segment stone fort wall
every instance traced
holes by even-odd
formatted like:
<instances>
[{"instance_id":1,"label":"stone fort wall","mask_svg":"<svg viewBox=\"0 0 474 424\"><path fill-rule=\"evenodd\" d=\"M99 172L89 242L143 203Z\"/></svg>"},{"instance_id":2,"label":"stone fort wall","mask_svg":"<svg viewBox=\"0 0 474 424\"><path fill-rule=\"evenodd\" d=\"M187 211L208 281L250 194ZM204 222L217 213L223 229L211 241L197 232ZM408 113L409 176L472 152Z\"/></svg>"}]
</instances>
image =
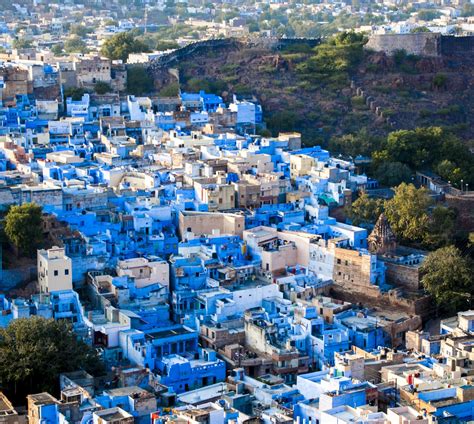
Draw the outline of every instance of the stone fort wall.
<instances>
[{"instance_id":1,"label":"stone fort wall","mask_svg":"<svg viewBox=\"0 0 474 424\"><path fill-rule=\"evenodd\" d=\"M385 34L371 35L365 47L372 50L384 52L391 55L398 50L404 50L409 54L414 54L419 56L436 57L460 54L474 53L474 36L455 37L432 33L416 33L412 34Z\"/></svg>"},{"instance_id":2,"label":"stone fort wall","mask_svg":"<svg viewBox=\"0 0 474 424\"><path fill-rule=\"evenodd\" d=\"M228 38L218 39L212 39L195 42L174 51L166 55L153 60L150 64L150 70L161 68L172 65L197 53L201 53L204 49L210 49L214 50L224 48L232 48L247 47L271 49L281 49L292 45L303 44L307 44L311 47L314 47L320 43L320 38L309 39L305 38L299 38L255 37L257 38L239 39Z\"/></svg>"}]
</instances>

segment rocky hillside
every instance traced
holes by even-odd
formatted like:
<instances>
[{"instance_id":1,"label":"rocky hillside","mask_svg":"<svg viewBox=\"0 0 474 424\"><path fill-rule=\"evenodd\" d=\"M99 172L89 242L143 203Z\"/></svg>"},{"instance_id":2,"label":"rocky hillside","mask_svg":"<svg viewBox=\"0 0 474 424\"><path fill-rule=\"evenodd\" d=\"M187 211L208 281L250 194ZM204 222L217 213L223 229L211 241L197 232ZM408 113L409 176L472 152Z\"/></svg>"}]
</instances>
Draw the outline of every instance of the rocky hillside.
<instances>
[{"instance_id":1,"label":"rocky hillside","mask_svg":"<svg viewBox=\"0 0 474 424\"><path fill-rule=\"evenodd\" d=\"M325 55L315 59L315 50L303 45L280 49L229 42L216 48L202 47L172 66L179 69L182 89L210 88L228 98L233 92L254 94L262 103L269 128L274 132L281 130L298 130L302 132L307 143L321 142L333 136L356 133L365 128L373 134L383 135L396 129L433 125L448 126L465 139L474 138L473 114L474 96L474 72L473 59L469 57L422 58L397 52L394 56L361 50L354 66L336 67L341 58L327 55L328 62L335 61L334 70L320 78L319 68ZM154 70L155 84L158 91L173 82L173 78L166 68Z\"/></svg>"}]
</instances>

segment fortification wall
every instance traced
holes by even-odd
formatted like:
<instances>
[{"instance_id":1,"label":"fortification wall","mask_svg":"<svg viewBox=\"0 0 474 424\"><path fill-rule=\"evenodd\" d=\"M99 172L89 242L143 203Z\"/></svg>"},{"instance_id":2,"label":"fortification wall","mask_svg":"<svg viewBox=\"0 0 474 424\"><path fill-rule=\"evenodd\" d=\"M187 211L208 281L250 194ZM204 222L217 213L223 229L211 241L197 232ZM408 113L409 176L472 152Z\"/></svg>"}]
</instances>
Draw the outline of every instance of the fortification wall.
<instances>
[{"instance_id":1,"label":"fortification wall","mask_svg":"<svg viewBox=\"0 0 474 424\"><path fill-rule=\"evenodd\" d=\"M408 53L420 56L436 57L457 55L474 53L474 36L464 36L460 37L452 36L445 36L440 34L428 33L416 33L414 34L385 34L371 35L365 47L377 51L382 51L390 55L399 50L404 50Z\"/></svg>"},{"instance_id":2,"label":"fortification wall","mask_svg":"<svg viewBox=\"0 0 474 424\"><path fill-rule=\"evenodd\" d=\"M214 50L224 48L248 47L272 49L280 49L288 46L300 44L307 44L311 47L314 47L320 43L320 39L290 38L287 39L283 38L270 37L266 38L260 37L255 38L241 39L224 38L226 39L214 39L199 41L190 44L164 56L158 58L151 62L150 66L150 70L154 70L172 65L182 59L187 58L204 49L210 49Z\"/></svg>"},{"instance_id":3,"label":"fortification wall","mask_svg":"<svg viewBox=\"0 0 474 424\"><path fill-rule=\"evenodd\" d=\"M413 34L387 34L371 35L365 47L372 50L385 52L386 54L391 55L398 50L405 50L407 53L422 56L427 56L436 57L441 55L441 37L439 34L427 33L417 33Z\"/></svg>"},{"instance_id":4,"label":"fortification wall","mask_svg":"<svg viewBox=\"0 0 474 424\"><path fill-rule=\"evenodd\" d=\"M215 49L223 47L228 47L235 46L237 42L236 40L228 39L214 39L210 40L199 41L188 45L179 49L177 49L173 52L164 56L162 56L152 61L150 67L153 71L153 68L158 68L171 65L176 62L182 59L191 55L197 51L204 48Z\"/></svg>"},{"instance_id":5,"label":"fortification wall","mask_svg":"<svg viewBox=\"0 0 474 424\"><path fill-rule=\"evenodd\" d=\"M470 53L470 54L474 53L474 36L465 36L461 37L447 36L441 36L441 54L446 56L453 55Z\"/></svg>"}]
</instances>

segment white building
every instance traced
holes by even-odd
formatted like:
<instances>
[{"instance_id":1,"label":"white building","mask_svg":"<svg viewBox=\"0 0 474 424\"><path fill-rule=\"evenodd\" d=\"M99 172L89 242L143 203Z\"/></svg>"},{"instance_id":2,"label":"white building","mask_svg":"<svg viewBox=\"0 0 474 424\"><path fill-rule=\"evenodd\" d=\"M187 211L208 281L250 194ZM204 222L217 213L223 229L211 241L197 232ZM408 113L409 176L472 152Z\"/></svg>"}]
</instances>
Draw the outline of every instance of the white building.
<instances>
[{"instance_id":1,"label":"white building","mask_svg":"<svg viewBox=\"0 0 474 424\"><path fill-rule=\"evenodd\" d=\"M256 112L257 107L254 103L246 101L240 101L234 100L234 102L229 105L229 111L237 113L237 124L256 124Z\"/></svg>"},{"instance_id":2,"label":"white building","mask_svg":"<svg viewBox=\"0 0 474 424\"><path fill-rule=\"evenodd\" d=\"M168 262L158 257L142 257L138 258L135 258L118 261L116 272L118 276L128 276L134 278L136 286L138 288L147 286L158 283L166 287L169 287L169 280L170 276L169 271L169 266Z\"/></svg>"}]
</instances>

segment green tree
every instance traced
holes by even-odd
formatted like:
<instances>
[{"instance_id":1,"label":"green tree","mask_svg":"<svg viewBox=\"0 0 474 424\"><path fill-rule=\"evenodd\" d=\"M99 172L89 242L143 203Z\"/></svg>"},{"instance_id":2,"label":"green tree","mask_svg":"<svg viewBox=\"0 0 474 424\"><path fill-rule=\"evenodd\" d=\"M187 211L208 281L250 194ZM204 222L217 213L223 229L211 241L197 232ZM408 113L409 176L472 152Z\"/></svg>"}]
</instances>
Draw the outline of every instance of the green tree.
<instances>
[{"instance_id":1,"label":"green tree","mask_svg":"<svg viewBox=\"0 0 474 424\"><path fill-rule=\"evenodd\" d=\"M266 120L268 128L275 137L278 133L286 131L290 131L296 127L297 128L300 124L302 119L296 112L289 110L285 110L272 113Z\"/></svg>"},{"instance_id":2,"label":"green tree","mask_svg":"<svg viewBox=\"0 0 474 424\"><path fill-rule=\"evenodd\" d=\"M451 244L456 234L456 225L457 213L455 209L442 206L436 206L432 211L430 215L430 220L427 234L424 239L424 245L431 248L437 248Z\"/></svg>"},{"instance_id":3,"label":"green tree","mask_svg":"<svg viewBox=\"0 0 474 424\"><path fill-rule=\"evenodd\" d=\"M314 48L315 54L302 64L298 65L296 69L303 74L304 78L315 83L331 83L338 87L341 86L347 82L349 75L361 61L364 55L363 46L366 41L365 36L352 31L340 33Z\"/></svg>"},{"instance_id":4,"label":"green tree","mask_svg":"<svg viewBox=\"0 0 474 424\"><path fill-rule=\"evenodd\" d=\"M77 101L81 100L83 95L87 92L84 88L78 87L70 87L64 90L64 98L66 99L71 96L72 100Z\"/></svg>"},{"instance_id":5,"label":"green tree","mask_svg":"<svg viewBox=\"0 0 474 424\"><path fill-rule=\"evenodd\" d=\"M94 91L99 95L108 93L112 91L112 90L111 86L107 83L102 81L98 81L94 86Z\"/></svg>"},{"instance_id":6,"label":"green tree","mask_svg":"<svg viewBox=\"0 0 474 424\"><path fill-rule=\"evenodd\" d=\"M62 45L58 43L58 44L53 45L51 48L51 52L56 56L62 56L64 53Z\"/></svg>"},{"instance_id":7,"label":"green tree","mask_svg":"<svg viewBox=\"0 0 474 424\"><path fill-rule=\"evenodd\" d=\"M425 166L429 166L433 159L433 153L438 150L440 145L443 141L444 134L442 128L433 127L428 128L418 128L414 130L403 130L392 132L388 135L385 145L385 149L381 152L386 160L390 159L394 161L403 163L413 169L417 169ZM379 159L376 154L375 159Z\"/></svg>"},{"instance_id":8,"label":"green tree","mask_svg":"<svg viewBox=\"0 0 474 424\"><path fill-rule=\"evenodd\" d=\"M141 66L127 67L127 91L131 94L137 95L141 95L152 92L154 88L154 83L152 78L145 68Z\"/></svg>"},{"instance_id":9,"label":"green tree","mask_svg":"<svg viewBox=\"0 0 474 424\"><path fill-rule=\"evenodd\" d=\"M73 24L70 29L70 33L76 35L80 37L85 37L94 30L81 24Z\"/></svg>"},{"instance_id":10,"label":"green tree","mask_svg":"<svg viewBox=\"0 0 474 424\"><path fill-rule=\"evenodd\" d=\"M462 15L463 17L467 17L474 16L474 4L470 3L465 3L463 6L462 11Z\"/></svg>"},{"instance_id":11,"label":"green tree","mask_svg":"<svg viewBox=\"0 0 474 424\"><path fill-rule=\"evenodd\" d=\"M425 26L420 26L415 28L410 31L412 33L427 33L432 32Z\"/></svg>"},{"instance_id":12,"label":"green tree","mask_svg":"<svg viewBox=\"0 0 474 424\"><path fill-rule=\"evenodd\" d=\"M345 155L349 155L354 157L359 155L370 156L371 152L379 148L381 144L381 140L376 136L370 134L365 127L354 134L347 134L340 137L332 137L329 142L329 148L331 152L341 153Z\"/></svg>"},{"instance_id":13,"label":"green tree","mask_svg":"<svg viewBox=\"0 0 474 424\"><path fill-rule=\"evenodd\" d=\"M176 42L172 41L168 41L160 40L156 42L155 47L156 50L161 51L176 49L180 48L179 47L179 46Z\"/></svg>"},{"instance_id":14,"label":"green tree","mask_svg":"<svg viewBox=\"0 0 474 424\"><path fill-rule=\"evenodd\" d=\"M64 42L64 50L68 53L85 53L89 50L88 49L86 44L81 37L75 35L70 37Z\"/></svg>"},{"instance_id":15,"label":"green tree","mask_svg":"<svg viewBox=\"0 0 474 424\"><path fill-rule=\"evenodd\" d=\"M78 339L70 324L63 320L57 321L36 316L31 318L25 318L14 320L5 328L0 329L0 386L17 399L24 399L25 394L45 392L58 393L59 374L82 369L95 374L101 372L102 364L97 355L96 351Z\"/></svg>"},{"instance_id":16,"label":"green tree","mask_svg":"<svg viewBox=\"0 0 474 424\"><path fill-rule=\"evenodd\" d=\"M400 162L382 162L377 168L375 175L376 179L383 185L390 187L396 186L404 182L409 182L411 178L412 174L410 168L406 165Z\"/></svg>"},{"instance_id":17,"label":"green tree","mask_svg":"<svg viewBox=\"0 0 474 424\"><path fill-rule=\"evenodd\" d=\"M5 220L5 232L10 242L14 245L21 251L29 255L33 254L43 240L42 221L42 208L34 203L27 203L20 206L12 206L7 213Z\"/></svg>"},{"instance_id":18,"label":"green tree","mask_svg":"<svg viewBox=\"0 0 474 424\"><path fill-rule=\"evenodd\" d=\"M438 89L445 87L447 82L447 77L446 75L441 73L437 73L433 78L433 85Z\"/></svg>"},{"instance_id":19,"label":"green tree","mask_svg":"<svg viewBox=\"0 0 474 424\"><path fill-rule=\"evenodd\" d=\"M384 210L384 201L381 199L377 199L371 198L365 192L360 195L358 199L353 202L346 212L347 216L351 220L352 224L357 226L362 225L366 226L374 223L380 215Z\"/></svg>"},{"instance_id":20,"label":"green tree","mask_svg":"<svg viewBox=\"0 0 474 424\"><path fill-rule=\"evenodd\" d=\"M193 92L198 92L202 90L206 92L216 93L220 93L226 89L226 85L223 81L217 80L213 80L205 78L200 78L194 77L187 80L185 84L186 90ZM235 89L236 92L239 91Z\"/></svg>"},{"instance_id":21,"label":"green tree","mask_svg":"<svg viewBox=\"0 0 474 424\"><path fill-rule=\"evenodd\" d=\"M428 189L422 188L418 189L412 184L403 183L396 187L394 197L385 203L385 213L394 232L399 239L404 241L422 243L426 238L429 230L430 218L428 211L433 202L428 193Z\"/></svg>"},{"instance_id":22,"label":"green tree","mask_svg":"<svg viewBox=\"0 0 474 424\"><path fill-rule=\"evenodd\" d=\"M179 84L177 83L171 83L164 87L160 90L159 95L163 97L177 97L179 93Z\"/></svg>"},{"instance_id":23,"label":"green tree","mask_svg":"<svg viewBox=\"0 0 474 424\"><path fill-rule=\"evenodd\" d=\"M123 32L115 35L108 39L103 45L101 51L102 54L112 60L121 60L125 62L131 53L137 53L150 51L148 47L144 42L140 40L131 32Z\"/></svg>"},{"instance_id":24,"label":"green tree","mask_svg":"<svg viewBox=\"0 0 474 424\"><path fill-rule=\"evenodd\" d=\"M32 48L33 43L32 39L28 38L16 38L13 42L12 44L13 48L18 49Z\"/></svg>"},{"instance_id":25,"label":"green tree","mask_svg":"<svg viewBox=\"0 0 474 424\"><path fill-rule=\"evenodd\" d=\"M474 158L467 144L451 133L439 127L426 127L413 130L403 130L392 132L388 135L387 139L382 149L374 152L372 157L376 166L384 162L400 162L408 166L413 170L424 170L428 169L435 170L437 166L446 160L450 162L454 168L459 168L459 174L464 176L464 181L470 184L474 183ZM446 163L441 167L447 170ZM451 181L459 183L454 177Z\"/></svg>"},{"instance_id":26,"label":"green tree","mask_svg":"<svg viewBox=\"0 0 474 424\"><path fill-rule=\"evenodd\" d=\"M440 17L441 15L440 11L427 9L422 9L417 14L419 19L427 21L431 21Z\"/></svg>"},{"instance_id":27,"label":"green tree","mask_svg":"<svg viewBox=\"0 0 474 424\"><path fill-rule=\"evenodd\" d=\"M435 169L440 176L447 181L457 182L464 178L462 177L467 177L459 167L450 160L445 159L438 164Z\"/></svg>"},{"instance_id":28,"label":"green tree","mask_svg":"<svg viewBox=\"0 0 474 424\"><path fill-rule=\"evenodd\" d=\"M474 288L472 274L473 276L472 263L467 259L462 256L460 250L453 246L447 246L430 253L425 260L420 269L422 277L421 282L423 286L433 297L436 302L445 312L454 313L461 310L465 310L470 308L470 302Z\"/></svg>"}]
</instances>

